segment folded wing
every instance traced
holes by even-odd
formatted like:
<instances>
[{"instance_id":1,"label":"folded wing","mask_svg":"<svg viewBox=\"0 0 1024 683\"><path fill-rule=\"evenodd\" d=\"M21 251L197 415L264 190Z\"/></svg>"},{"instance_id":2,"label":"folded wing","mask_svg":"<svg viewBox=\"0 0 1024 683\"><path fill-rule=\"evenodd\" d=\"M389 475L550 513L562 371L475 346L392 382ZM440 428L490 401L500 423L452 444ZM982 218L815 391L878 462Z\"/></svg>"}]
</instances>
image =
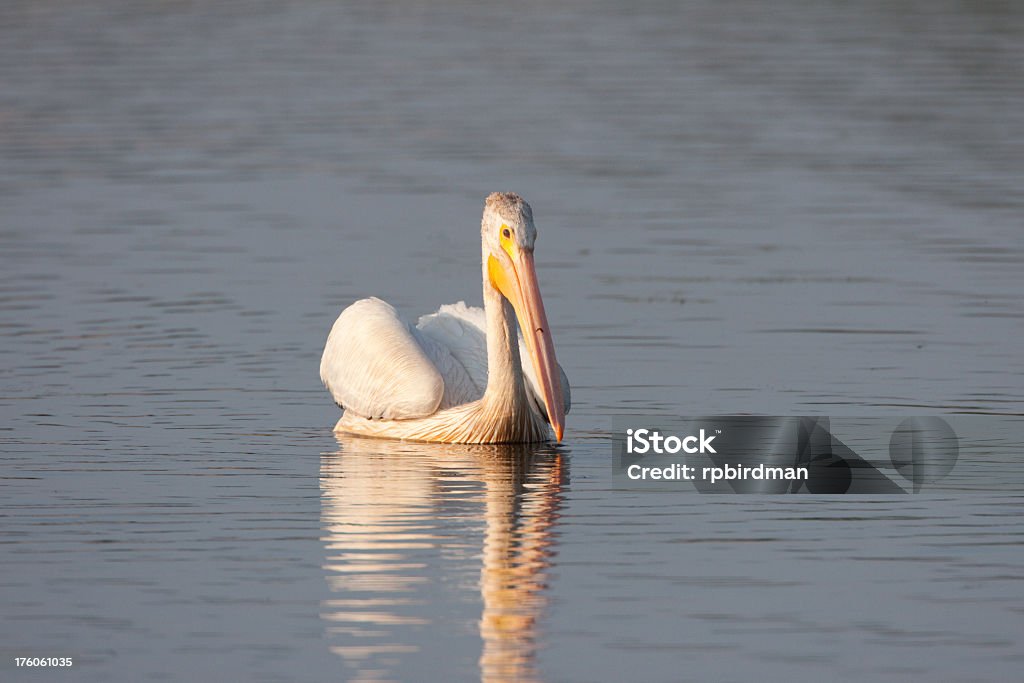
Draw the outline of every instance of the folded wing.
<instances>
[{"instance_id":1,"label":"folded wing","mask_svg":"<svg viewBox=\"0 0 1024 683\"><path fill-rule=\"evenodd\" d=\"M466 372L447 349L401 320L393 307L377 298L359 300L345 309L334 323L323 353L320 369L321 379L339 406L360 416L372 419L410 419L429 416L439 410L456 404L460 397L472 383Z\"/></svg>"}]
</instances>

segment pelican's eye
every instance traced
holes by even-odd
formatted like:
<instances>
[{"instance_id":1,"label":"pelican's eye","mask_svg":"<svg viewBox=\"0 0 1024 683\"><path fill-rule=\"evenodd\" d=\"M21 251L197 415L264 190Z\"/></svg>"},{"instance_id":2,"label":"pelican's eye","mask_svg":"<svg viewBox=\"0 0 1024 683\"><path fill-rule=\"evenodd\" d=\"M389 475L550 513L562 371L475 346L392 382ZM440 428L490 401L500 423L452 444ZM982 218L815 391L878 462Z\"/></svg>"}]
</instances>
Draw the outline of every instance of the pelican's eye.
<instances>
[{"instance_id":1,"label":"pelican's eye","mask_svg":"<svg viewBox=\"0 0 1024 683\"><path fill-rule=\"evenodd\" d=\"M514 257L514 253L516 246L513 238L514 230L504 223L501 226L501 230L499 240L501 248L511 257Z\"/></svg>"}]
</instances>

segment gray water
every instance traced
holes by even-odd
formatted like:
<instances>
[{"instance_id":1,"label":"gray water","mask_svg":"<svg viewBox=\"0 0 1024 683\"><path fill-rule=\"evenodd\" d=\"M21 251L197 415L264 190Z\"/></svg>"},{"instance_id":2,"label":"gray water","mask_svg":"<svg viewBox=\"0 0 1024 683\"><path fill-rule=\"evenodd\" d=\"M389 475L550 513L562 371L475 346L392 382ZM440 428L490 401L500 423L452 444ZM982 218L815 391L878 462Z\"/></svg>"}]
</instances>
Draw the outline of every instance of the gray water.
<instances>
[{"instance_id":1,"label":"gray water","mask_svg":"<svg viewBox=\"0 0 1024 683\"><path fill-rule=\"evenodd\" d=\"M1020 343L1024 313L1024 8L1018 3L478 2L77 2L5 2L0 10L0 356L0 677L79 681L210 680L601 681L911 679L972 681L1016 679L1024 660L1022 489L876 498L677 495L613 490L609 434L614 416L669 414L887 415L1024 414ZM479 218L483 198L492 190L517 190L533 205L539 233L537 266L559 356L574 386L566 439L560 447L474 448L338 439L330 432L339 412L318 382L318 356L335 315L357 297L380 295L411 317L461 299L479 305ZM13 668L13 656L74 656L71 671L30 672ZM1012 457L1006 477L1024 482Z\"/></svg>"}]
</instances>

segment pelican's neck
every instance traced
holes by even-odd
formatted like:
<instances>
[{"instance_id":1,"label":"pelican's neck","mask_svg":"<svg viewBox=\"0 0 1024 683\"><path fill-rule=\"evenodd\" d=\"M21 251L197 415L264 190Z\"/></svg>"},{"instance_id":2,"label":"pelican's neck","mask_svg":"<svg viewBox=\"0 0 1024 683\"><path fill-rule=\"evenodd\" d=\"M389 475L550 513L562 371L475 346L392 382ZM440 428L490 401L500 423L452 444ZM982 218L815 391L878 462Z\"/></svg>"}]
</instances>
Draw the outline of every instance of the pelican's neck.
<instances>
[{"instance_id":1,"label":"pelican's neck","mask_svg":"<svg viewBox=\"0 0 1024 683\"><path fill-rule=\"evenodd\" d=\"M483 289L486 324L487 328L486 333L488 368L488 378L484 400L492 405L501 404L507 409L514 409L520 406L525 398L525 386L518 341L518 330L513 308L506 298L493 286L485 273Z\"/></svg>"}]
</instances>

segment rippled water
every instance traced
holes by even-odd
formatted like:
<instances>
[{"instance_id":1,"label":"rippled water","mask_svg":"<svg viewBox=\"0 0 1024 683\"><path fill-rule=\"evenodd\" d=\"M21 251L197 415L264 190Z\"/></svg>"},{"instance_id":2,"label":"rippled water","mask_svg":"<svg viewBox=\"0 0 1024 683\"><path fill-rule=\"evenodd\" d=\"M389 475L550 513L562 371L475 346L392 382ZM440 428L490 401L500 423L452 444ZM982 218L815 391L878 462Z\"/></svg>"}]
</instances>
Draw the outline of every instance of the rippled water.
<instances>
[{"instance_id":1,"label":"rippled water","mask_svg":"<svg viewBox=\"0 0 1024 683\"><path fill-rule=\"evenodd\" d=\"M677 496L612 490L608 435L614 415L669 413L869 414L1024 414L1020 341L1024 316L1024 10L1012 3L518 3L310 2L282 3L6 2L0 12L0 555L0 641L8 677L12 656L75 656L71 680L615 680L880 679L1008 680L1021 668L1023 610L1020 490L875 499ZM538 270L561 361L575 386L565 445L525 448L460 448L334 439L335 408L317 380L318 357L332 320L347 302L373 293L413 316L459 299L480 302L478 224L483 196L496 189L522 192L538 218Z\"/></svg>"}]
</instances>

